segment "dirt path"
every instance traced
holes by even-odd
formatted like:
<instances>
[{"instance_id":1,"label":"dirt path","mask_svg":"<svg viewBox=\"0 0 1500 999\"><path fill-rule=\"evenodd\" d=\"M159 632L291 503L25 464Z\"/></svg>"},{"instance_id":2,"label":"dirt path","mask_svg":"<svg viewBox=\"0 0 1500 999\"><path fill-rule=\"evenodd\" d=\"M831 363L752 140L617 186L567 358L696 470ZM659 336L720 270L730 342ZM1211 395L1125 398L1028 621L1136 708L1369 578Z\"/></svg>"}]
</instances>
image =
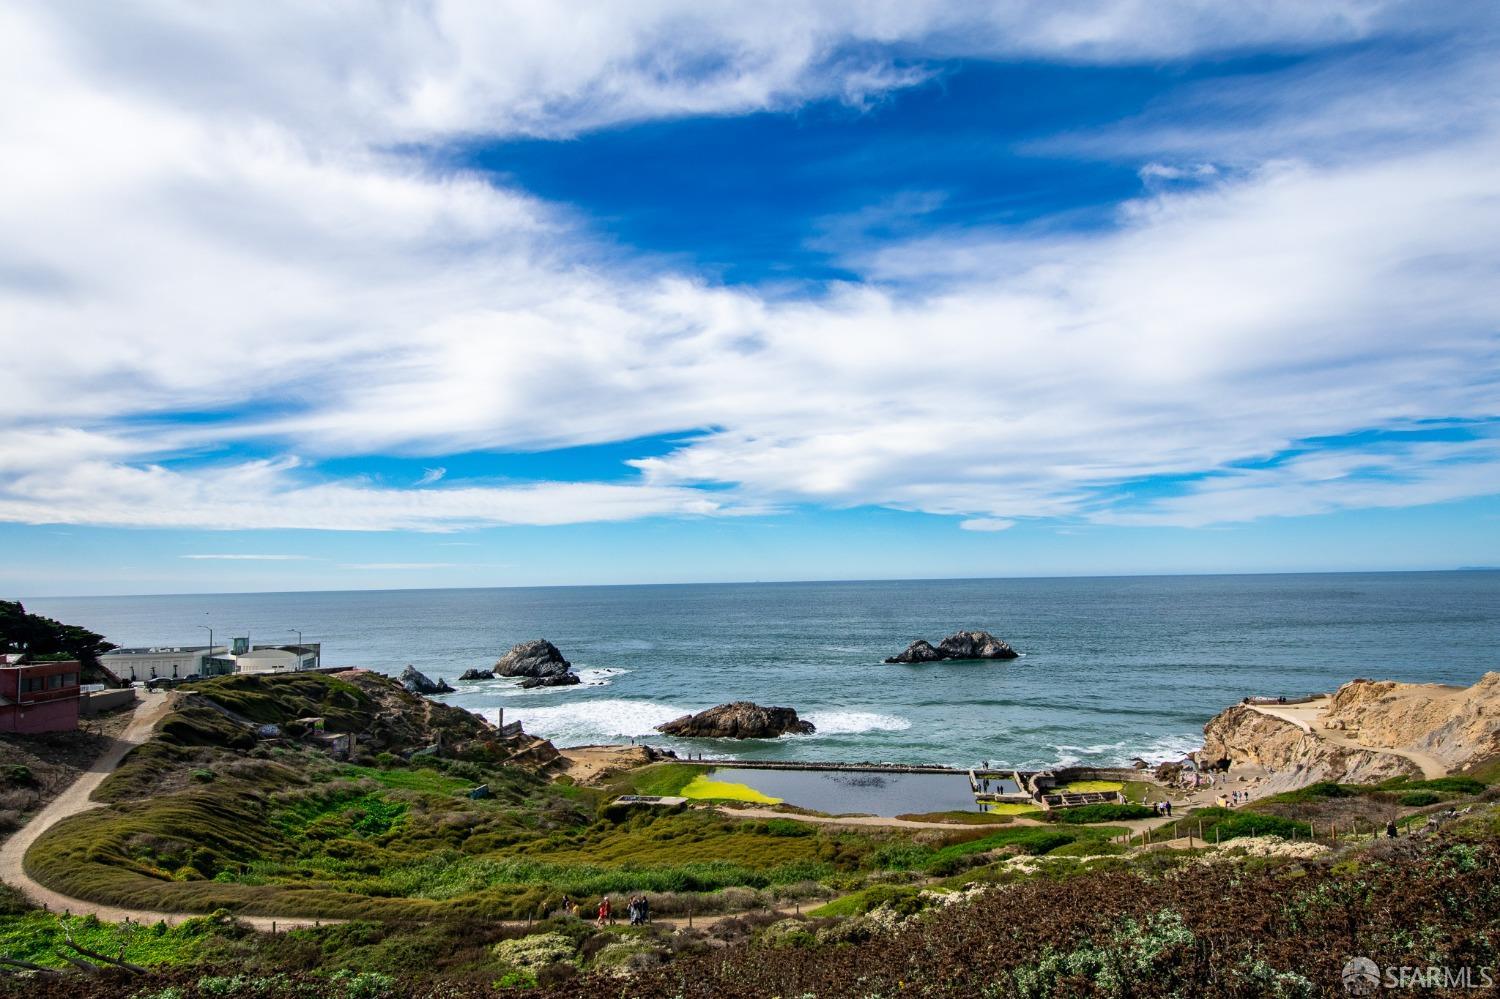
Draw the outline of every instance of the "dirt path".
<instances>
[{"instance_id":1,"label":"dirt path","mask_svg":"<svg viewBox=\"0 0 1500 999\"><path fill-rule=\"evenodd\" d=\"M1251 704L1252 709L1264 714L1295 725L1307 734L1344 748L1393 755L1406 759L1419 767L1425 779L1435 779L1449 775L1448 767L1432 755L1418 750L1369 745L1323 725L1322 717L1329 700L1324 697L1310 702L1294 705L1269 705ZM1462 687L1454 692L1462 693Z\"/></svg>"},{"instance_id":2,"label":"dirt path","mask_svg":"<svg viewBox=\"0 0 1500 999\"><path fill-rule=\"evenodd\" d=\"M91 795L118 766L129 751L148 740L156 725L169 712L176 695L147 692L138 703L129 723L87 770L75 782L0 846L0 879L18 889L35 904L55 911L94 916L107 921L175 924L193 917L191 913L170 913L120 908L72 898L49 889L32 879L24 870L24 855L44 832L63 819L103 805L91 800ZM260 929L299 927L337 920L285 919L242 915L239 920Z\"/></svg>"}]
</instances>

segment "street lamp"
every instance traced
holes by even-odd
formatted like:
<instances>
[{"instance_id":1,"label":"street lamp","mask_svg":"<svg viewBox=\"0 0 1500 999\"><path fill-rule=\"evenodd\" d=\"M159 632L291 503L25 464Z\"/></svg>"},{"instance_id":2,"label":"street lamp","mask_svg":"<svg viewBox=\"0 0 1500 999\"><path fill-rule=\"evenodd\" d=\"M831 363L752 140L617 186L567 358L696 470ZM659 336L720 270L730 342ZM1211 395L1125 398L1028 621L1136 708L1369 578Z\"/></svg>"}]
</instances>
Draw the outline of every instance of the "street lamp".
<instances>
[{"instance_id":1,"label":"street lamp","mask_svg":"<svg viewBox=\"0 0 1500 999\"><path fill-rule=\"evenodd\" d=\"M200 673L205 673L207 668L207 660L214 655L214 637L213 627L206 625L197 626L209 632L209 643L208 648L203 658L200 662Z\"/></svg>"},{"instance_id":2,"label":"street lamp","mask_svg":"<svg viewBox=\"0 0 1500 999\"><path fill-rule=\"evenodd\" d=\"M298 637L298 646L303 647L302 630L293 628L295 629L289 629L288 633L295 633Z\"/></svg>"}]
</instances>

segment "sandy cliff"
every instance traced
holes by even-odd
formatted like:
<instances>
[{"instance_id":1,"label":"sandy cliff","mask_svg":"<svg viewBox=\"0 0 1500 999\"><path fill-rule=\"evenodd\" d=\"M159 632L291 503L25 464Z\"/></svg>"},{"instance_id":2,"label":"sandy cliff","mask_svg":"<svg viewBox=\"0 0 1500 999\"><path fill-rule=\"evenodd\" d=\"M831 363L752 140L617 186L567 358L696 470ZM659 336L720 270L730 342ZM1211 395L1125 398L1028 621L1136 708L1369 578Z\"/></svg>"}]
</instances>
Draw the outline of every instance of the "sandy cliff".
<instances>
[{"instance_id":1,"label":"sandy cliff","mask_svg":"<svg viewBox=\"0 0 1500 999\"><path fill-rule=\"evenodd\" d=\"M1500 755L1500 673L1491 672L1469 688L1358 679L1344 685L1333 696L1314 703L1289 707L1237 705L1218 714L1205 727L1205 745L1198 758L1206 762L1227 758L1236 764L1264 767L1274 771L1267 782L1267 791L1285 790L1324 780L1364 784L1398 776L1424 777Z\"/></svg>"}]
</instances>

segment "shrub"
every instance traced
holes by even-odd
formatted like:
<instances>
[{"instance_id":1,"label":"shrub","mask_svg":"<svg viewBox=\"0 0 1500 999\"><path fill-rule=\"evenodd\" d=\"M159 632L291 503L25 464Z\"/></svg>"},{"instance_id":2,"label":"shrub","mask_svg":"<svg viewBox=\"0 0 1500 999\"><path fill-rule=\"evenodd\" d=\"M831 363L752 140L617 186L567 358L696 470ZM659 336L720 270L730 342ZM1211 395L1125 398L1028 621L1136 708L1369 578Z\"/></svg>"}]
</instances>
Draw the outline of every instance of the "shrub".
<instances>
[{"instance_id":1,"label":"shrub","mask_svg":"<svg viewBox=\"0 0 1500 999\"><path fill-rule=\"evenodd\" d=\"M577 954L573 941L568 937L558 932L548 932L502 941L495 945L492 952L496 958L517 968L534 972L556 963L574 960Z\"/></svg>"},{"instance_id":2,"label":"shrub","mask_svg":"<svg viewBox=\"0 0 1500 999\"><path fill-rule=\"evenodd\" d=\"M29 786L35 784L36 780L32 772L28 767L18 764L7 764L0 768L0 780L8 784L18 786Z\"/></svg>"},{"instance_id":3,"label":"shrub","mask_svg":"<svg viewBox=\"0 0 1500 999\"><path fill-rule=\"evenodd\" d=\"M1120 821L1154 817L1156 813L1152 808L1138 804L1098 803L1063 809L1047 813L1047 820L1068 824L1086 824L1115 821Z\"/></svg>"},{"instance_id":4,"label":"shrub","mask_svg":"<svg viewBox=\"0 0 1500 999\"><path fill-rule=\"evenodd\" d=\"M1413 791L1402 794L1398 800L1399 804L1408 807L1424 807L1436 804L1442 800L1439 794L1432 791Z\"/></svg>"}]
</instances>

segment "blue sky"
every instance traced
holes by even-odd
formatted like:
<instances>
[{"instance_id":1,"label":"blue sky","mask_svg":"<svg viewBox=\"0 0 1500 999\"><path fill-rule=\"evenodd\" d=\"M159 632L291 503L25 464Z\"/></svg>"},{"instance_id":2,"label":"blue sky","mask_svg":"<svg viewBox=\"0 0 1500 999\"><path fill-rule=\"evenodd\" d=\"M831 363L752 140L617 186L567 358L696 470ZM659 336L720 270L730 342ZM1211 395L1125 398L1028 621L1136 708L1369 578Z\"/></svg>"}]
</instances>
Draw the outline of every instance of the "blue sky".
<instances>
[{"instance_id":1,"label":"blue sky","mask_svg":"<svg viewBox=\"0 0 1500 999\"><path fill-rule=\"evenodd\" d=\"M6 12L0 30L0 333L0 592L28 595L731 580L1434 568L1500 564L1500 77L1491 57L1500 19L1485 5L1377 2L888 4L481 4L442 0L365 12L275 4L210 23L165 3L93 14L61 8Z\"/></svg>"}]
</instances>

